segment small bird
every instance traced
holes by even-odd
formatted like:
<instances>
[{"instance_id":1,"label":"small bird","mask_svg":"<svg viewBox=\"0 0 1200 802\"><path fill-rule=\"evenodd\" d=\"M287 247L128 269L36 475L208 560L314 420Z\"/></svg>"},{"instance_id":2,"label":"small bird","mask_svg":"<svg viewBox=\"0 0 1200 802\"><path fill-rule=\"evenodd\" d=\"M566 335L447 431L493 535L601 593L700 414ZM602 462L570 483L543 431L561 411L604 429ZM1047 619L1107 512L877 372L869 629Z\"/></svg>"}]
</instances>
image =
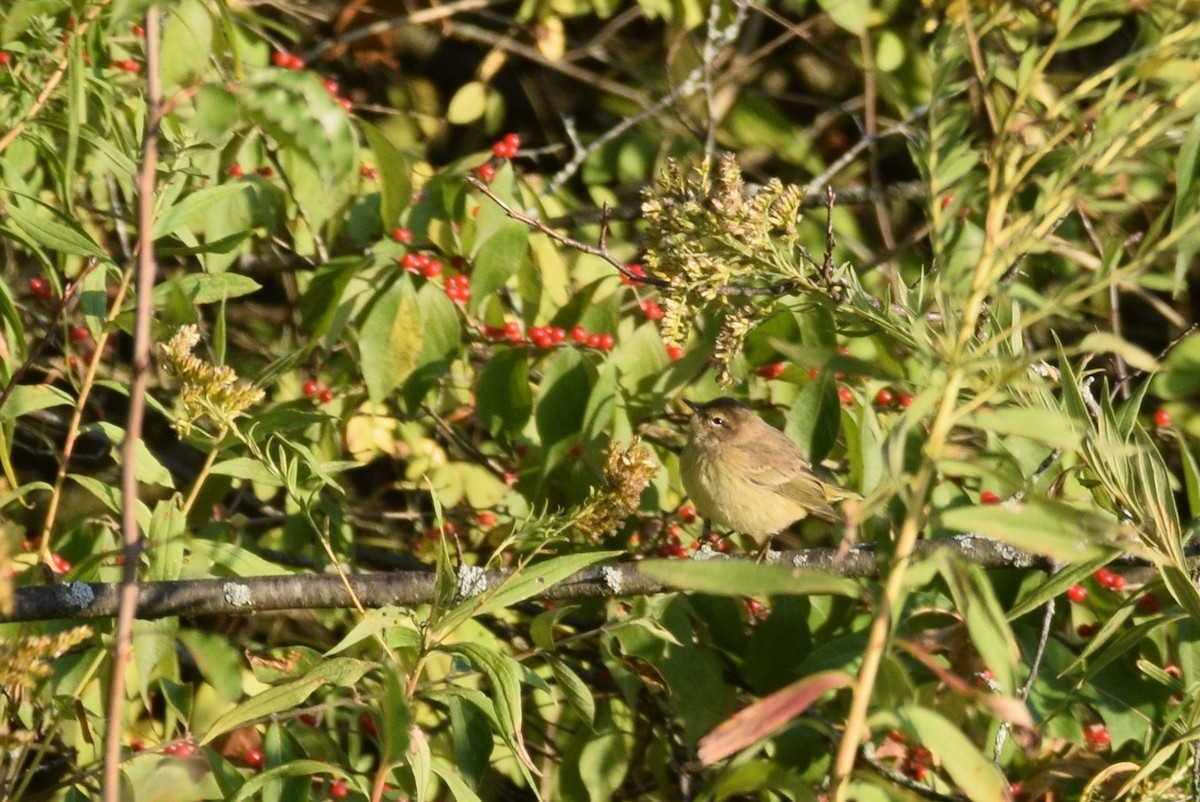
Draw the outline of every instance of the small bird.
<instances>
[{"instance_id":1,"label":"small bird","mask_svg":"<svg viewBox=\"0 0 1200 802\"><path fill-rule=\"evenodd\" d=\"M769 547L772 536L811 514L832 521L839 520L832 502L861 497L856 493L824 481L814 474L811 466L794 443L782 432L768 424L744 403L728 397L721 397L704 404L685 402L693 410L689 438L681 456L681 473L684 487L699 513L717 524L750 536L763 547L760 559Z\"/></svg>"}]
</instances>

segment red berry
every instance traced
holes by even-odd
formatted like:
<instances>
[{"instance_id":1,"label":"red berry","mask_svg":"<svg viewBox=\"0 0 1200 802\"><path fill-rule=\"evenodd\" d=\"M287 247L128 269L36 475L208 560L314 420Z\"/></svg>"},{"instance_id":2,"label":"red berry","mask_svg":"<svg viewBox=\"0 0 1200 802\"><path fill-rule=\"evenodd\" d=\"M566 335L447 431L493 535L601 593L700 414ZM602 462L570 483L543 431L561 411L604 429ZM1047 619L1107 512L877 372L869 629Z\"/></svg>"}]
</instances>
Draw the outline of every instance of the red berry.
<instances>
[{"instance_id":1,"label":"red berry","mask_svg":"<svg viewBox=\"0 0 1200 802\"><path fill-rule=\"evenodd\" d=\"M431 260L423 266L422 272L426 278L433 278L442 273L443 265L439 260Z\"/></svg>"},{"instance_id":2,"label":"red berry","mask_svg":"<svg viewBox=\"0 0 1200 802\"><path fill-rule=\"evenodd\" d=\"M371 737L377 737L377 729L376 724L373 718L368 712L364 711L358 715L357 721L359 726L362 731Z\"/></svg>"},{"instance_id":3,"label":"red berry","mask_svg":"<svg viewBox=\"0 0 1200 802\"><path fill-rule=\"evenodd\" d=\"M778 378L784 370L784 363L772 363L759 368L757 371L757 375L768 380L773 380Z\"/></svg>"},{"instance_id":4,"label":"red berry","mask_svg":"<svg viewBox=\"0 0 1200 802\"><path fill-rule=\"evenodd\" d=\"M363 165L365 166L360 167L360 176L365 179L370 181L374 181L378 179L378 172L376 168Z\"/></svg>"},{"instance_id":5,"label":"red berry","mask_svg":"<svg viewBox=\"0 0 1200 802\"><path fill-rule=\"evenodd\" d=\"M689 524L693 523L697 518L697 513L695 507L691 505L683 505L679 510L680 517L683 522Z\"/></svg>"},{"instance_id":6,"label":"red berry","mask_svg":"<svg viewBox=\"0 0 1200 802\"><path fill-rule=\"evenodd\" d=\"M404 227L396 227L391 233L392 238L397 241L406 244L411 243L413 235L411 229Z\"/></svg>"},{"instance_id":7,"label":"red berry","mask_svg":"<svg viewBox=\"0 0 1200 802\"><path fill-rule=\"evenodd\" d=\"M48 300L52 298L53 292L51 285L47 279L40 277L34 277L28 280L28 288L30 293L36 298L40 300Z\"/></svg>"},{"instance_id":8,"label":"red berry","mask_svg":"<svg viewBox=\"0 0 1200 802\"><path fill-rule=\"evenodd\" d=\"M1125 588L1127 580L1122 574L1114 574L1108 585L1108 589L1115 591L1121 591Z\"/></svg>"},{"instance_id":9,"label":"red berry","mask_svg":"<svg viewBox=\"0 0 1200 802\"><path fill-rule=\"evenodd\" d=\"M548 331L549 331L551 342L555 344L561 344L565 342L566 337L566 333L564 329L560 327L550 327Z\"/></svg>"},{"instance_id":10,"label":"red berry","mask_svg":"<svg viewBox=\"0 0 1200 802\"><path fill-rule=\"evenodd\" d=\"M898 396L898 403L903 408L908 408L912 404L914 397L910 394L902 391Z\"/></svg>"},{"instance_id":11,"label":"red berry","mask_svg":"<svg viewBox=\"0 0 1200 802\"><path fill-rule=\"evenodd\" d=\"M136 37L141 38L145 36L145 32L144 28L140 25L133 25L132 32Z\"/></svg>"},{"instance_id":12,"label":"red berry","mask_svg":"<svg viewBox=\"0 0 1200 802\"><path fill-rule=\"evenodd\" d=\"M288 55L284 67L290 70L300 70L305 67L305 63L303 59L295 55Z\"/></svg>"},{"instance_id":13,"label":"red berry","mask_svg":"<svg viewBox=\"0 0 1200 802\"><path fill-rule=\"evenodd\" d=\"M185 741L178 744L175 751L176 756L183 759L188 759L194 757L198 751L198 746L194 743L190 741Z\"/></svg>"},{"instance_id":14,"label":"red berry","mask_svg":"<svg viewBox=\"0 0 1200 802\"><path fill-rule=\"evenodd\" d=\"M81 343L89 341L92 338L90 332L86 326L78 325L70 328L69 333L70 340L77 343Z\"/></svg>"},{"instance_id":15,"label":"red berry","mask_svg":"<svg viewBox=\"0 0 1200 802\"><path fill-rule=\"evenodd\" d=\"M316 396L321 392L323 387L322 383L314 379L308 379L302 386L302 391L305 396L311 398Z\"/></svg>"},{"instance_id":16,"label":"red berry","mask_svg":"<svg viewBox=\"0 0 1200 802\"><path fill-rule=\"evenodd\" d=\"M947 208L951 204L953 200L953 194L947 194L943 195L940 201L940 205L943 210Z\"/></svg>"},{"instance_id":17,"label":"red berry","mask_svg":"<svg viewBox=\"0 0 1200 802\"><path fill-rule=\"evenodd\" d=\"M643 283L638 279L647 275L643 266L637 263L633 263L626 266L626 273L621 274L621 282L627 286L636 283Z\"/></svg>"},{"instance_id":18,"label":"red berry","mask_svg":"<svg viewBox=\"0 0 1200 802\"><path fill-rule=\"evenodd\" d=\"M1069 588L1066 594L1069 600L1073 603L1077 604L1082 603L1087 597L1087 589L1081 585L1077 584Z\"/></svg>"},{"instance_id":19,"label":"red berry","mask_svg":"<svg viewBox=\"0 0 1200 802\"><path fill-rule=\"evenodd\" d=\"M573 341L581 344L586 342L589 335L584 327L580 325L575 325L572 330L571 335Z\"/></svg>"},{"instance_id":20,"label":"red berry","mask_svg":"<svg viewBox=\"0 0 1200 802\"><path fill-rule=\"evenodd\" d=\"M247 749L243 756L243 761L250 767L256 769L261 769L265 762L265 752L259 747L252 747Z\"/></svg>"},{"instance_id":21,"label":"red berry","mask_svg":"<svg viewBox=\"0 0 1200 802\"><path fill-rule=\"evenodd\" d=\"M581 456L583 452L583 449L581 445L576 444L571 447L569 452L571 456L577 458Z\"/></svg>"},{"instance_id":22,"label":"red berry","mask_svg":"<svg viewBox=\"0 0 1200 802\"><path fill-rule=\"evenodd\" d=\"M338 799L346 798L349 794L349 790L348 787L344 781L340 779L335 779L330 783L329 790L329 794L331 798Z\"/></svg>"},{"instance_id":23,"label":"red berry","mask_svg":"<svg viewBox=\"0 0 1200 802\"><path fill-rule=\"evenodd\" d=\"M515 321L506 321L504 328L505 334L507 338L520 341L521 337L521 327L519 322Z\"/></svg>"},{"instance_id":24,"label":"red berry","mask_svg":"<svg viewBox=\"0 0 1200 802\"><path fill-rule=\"evenodd\" d=\"M512 487L516 485L519 479L518 474L512 471L504 471L502 474L502 479L507 486Z\"/></svg>"},{"instance_id":25,"label":"red berry","mask_svg":"<svg viewBox=\"0 0 1200 802\"><path fill-rule=\"evenodd\" d=\"M269 166L262 166L256 170L257 174L262 177L268 179L273 177L273 169Z\"/></svg>"},{"instance_id":26,"label":"red berry","mask_svg":"<svg viewBox=\"0 0 1200 802\"><path fill-rule=\"evenodd\" d=\"M599 348L606 351L611 350L615 345L615 338L610 333L606 333L599 335Z\"/></svg>"},{"instance_id":27,"label":"red berry","mask_svg":"<svg viewBox=\"0 0 1200 802\"><path fill-rule=\"evenodd\" d=\"M288 54L282 51L277 51L272 54L272 61L275 66L282 68L286 68L289 58Z\"/></svg>"},{"instance_id":28,"label":"red berry","mask_svg":"<svg viewBox=\"0 0 1200 802\"><path fill-rule=\"evenodd\" d=\"M321 404L325 404L330 403L334 398L333 391L326 387L321 390L318 397Z\"/></svg>"},{"instance_id":29,"label":"red berry","mask_svg":"<svg viewBox=\"0 0 1200 802\"><path fill-rule=\"evenodd\" d=\"M332 97L337 98L339 93L339 85L337 81L329 78L322 78L322 84L325 89Z\"/></svg>"},{"instance_id":30,"label":"red berry","mask_svg":"<svg viewBox=\"0 0 1200 802\"><path fill-rule=\"evenodd\" d=\"M231 164L229 168L229 174L231 177L238 178L242 177L244 174L244 170L237 162Z\"/></svg>"},{"instance_id":31,"label":"red berry","mask_svg":"<svg viewBox=\"0 0 1200 802\"><path fill-rule=\"evenodd\" d=\"M1084 736L1090 748L1094 751L1100 751L1107 747L1111 744L1111 735L1106 726L1098 723L1089 725L1084 728Z\"/></svg>"},{"instance_id":32,"label":"red berry","mask_svg":"<svg viewBox=\"0 0 1200 802\"><path fill-rule=\"evenodd\" d=\"M11 54L5 51L0 51L0 67L8 66L11 62Z\"/></svg>"},{"instance_id":33,"label":"red berry","mask_svg":"<svg viewBox=\"0 0 1200 802\"><path fill-rule=\"evenodd\" d=\"M1107 568L1103 567L1094 572L1093 576L1098 583L1103 587L1109 589L1113 589L1113 585L1117 575Z\"/></svg>"},{"instance_id":34,"label":"red berry","mask_svg":"<svg viewBox=\"0 0 1200 802\"><path fill-rule=\"evenodd\" d=\"M880 389L875 396L874 402L876 406L885 407L891 406L896 401L896 395L891 389L886 387Z\"/></svg>"},{"instance_id":35,"label":"red berry","mask_svg":"<svg viewBox=\"0 0 1200 802\"><path fill-rule=\"evenodd\" d=\"M1169 412L1164 408L1160 408L1155 411L1153 418L1155 425L1159 427L1165 427L1170 426L1172 422L1172 418Z\"/></svg>"},{"instance_id":36,"label":"red berry","mask_svg":"<svg viewBox=\"0 0 1200 802\"><path fill-rule=\"evenodd\" d=\"M1096 633L1096 627L1091 624L1080 624L1076 630L1079 637L1084 638L1089 638Z\"/></svg>"},{"instance_id":37,"label":"red berry","mask_svg":"<svg viewBox=\"0 0 1200 802\"><path fill-rule=\"evenodd\" d=\"M853 403L854 399L852 391L847 386L840 386L838 392L840 402L844 405L850 405Z\"/></svg>"},{"instance_id":38,"label":"red berry","mask_svg":"<svg viewBox=\"0 0 1200 802\"><path fill-rule=\"evenodd\" d=\"M315 714L309 713L304 713L299 716L299 720L303 723L309 726L317 726L319 722L318 718Z\"/></svg>"},{"instance_id":39,"label":"red berry","mask_svg":"<svg viewBox=\"0 0 1200 802\"><path fill-rule=\"evenodd\" d=\"M749 617L756 619L760 619L764 617L766 612L766 608L764 604L756 599L750 598L745 600L744 607Z\"/></svg>"},{"instance_id":40,"label":"red berry","mask_svg":"<svg viewBox=\"0 0 1200 802\"><path fill-rule=\"evenodd\" d=\"M496 523L496 517L493 512L486 511L482 511L476 514L477 523L484 528L492 528Z\"/></svg>"},{"instance_id":41,"label":"red berry","mask_svg":"<svg viewBox=\"0 0 1200 802\"><path fill-rule=\"evenodd\" d=\"M585 341L587 346L593 348L600 348L600 334L588 334Z\"/></svg>"},{"instance_id":42,"label":"red berry","mask_svg":"<svg viewBox=\"0 0 1200 802\"><path fill-rule=\"evenodd\" d=\"M1155 614L1161 611L1161 605L1155 594L1151 593L1146 593L1137 600L1137 611L1144 614Z\"/></svg>"},{"instance_id":43,"label":"red berry","mask_svg":"<svg viewBox=\"0 0 1200 802\"><path fill-rule=\"evenodd\" d=\"M353 103L350 99L346 98L340 98L339 103L346 112L353 112Z\"/></svg>"},{"instance_id":44,"label":"red berry","mask_svg":"<svg viewBox=\"0 0 1200 802\"><path fill-rule=\"evenodd\" d=\"M684 354L684 350L681 346L673 344L667 344L665 347L668 358L673 361L681 359Z\"/></svg>"},{"instance_id":45,"label":"red berry","mask_svg":"<svg viewBox=\"0 0 1200 802\"><path fill-rule=\"evenodd\" d=\"M140 73L142 67L139 62L132 60L124 60L113 63L118 68L129 73L134 74Z\"/></svg>"},{"instance_id":46,"label":"red berry","mask_svg":"<svg viewBox=\"0 0 1200 802\"><path fill-rule=\"evenodd\" d=\"M50 566L55 573L65 574L70 571L72 567L71 563L56 552L50 555Z\"/></svg>"},{"instance_id":47,"label":"red berry","mask_svg":"<svg viewBox=\"0 0 1200 802\"><path fill-rule=\"evenodd\" d=\"M1000 504L1002 501L1001 497L992 491L983 491L980 495L980 503L987 505L991 505Z\"/></svg>"},{"instance_id":48,"label":"red berry","mask_svg":"<svg viewBox=\"0 0 1200 802\"><path fill-rule=\"evenodd\" d=\"M640 303L640 307L647 318L653 321L661 319L665 314L657 302L648 298Z\"/></svg>"},{"instance_id":49,"label":"red berry","mask_svg":"<svg viewBox=\"0 0 1200 802\"><path fill-rule=\"evenodd\" d=\"M477 178L485 183L489 183L494 179L496 172L496 167L489 162L478 166L473 171Z\"/></svg>"}]
</instances>

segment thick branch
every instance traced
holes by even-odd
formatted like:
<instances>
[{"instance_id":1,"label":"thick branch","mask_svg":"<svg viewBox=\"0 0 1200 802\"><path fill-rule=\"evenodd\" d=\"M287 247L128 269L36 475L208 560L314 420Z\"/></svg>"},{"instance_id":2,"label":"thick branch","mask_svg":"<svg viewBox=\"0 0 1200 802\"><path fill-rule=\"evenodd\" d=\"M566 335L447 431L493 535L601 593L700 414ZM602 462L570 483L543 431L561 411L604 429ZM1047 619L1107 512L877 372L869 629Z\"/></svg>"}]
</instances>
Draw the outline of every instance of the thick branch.
<instances>
[{"instance_id":1,"label":"thick branch","mask_svg":"<svg viewBox=\"0 0 1200 802\"><path fill-rule=\"evenodd\" d=\"M355 602L340 577L328 575L290 575L260 577L147 582L139 586L137 618L150 619L173 616L240 615L298 609L351 608ZM59 585L14 588L13 614L4 621L110 618L117 613L120 584L70 582ZM534 598L548 600L635 596L672 591L677 588L652 580L638 572L639 562L627 562L587 568L546 589ZM434 573L426 571L407 571L387 574L360 574L347 577L349 588L365 608L427 604L434 600ZM1051 569L1050 560L980 536L964 535L921 542L915 551L920 556L938 549L949 549L987 569ZM830 573L850 578L872 578L879 575L879 563L873 546L857 546L838 559L836 548L823 548L780 553L777 564ZM478 593L493 591L514 572L508 569L486 572L472 584Z\"/></svg>"}]
</instances>

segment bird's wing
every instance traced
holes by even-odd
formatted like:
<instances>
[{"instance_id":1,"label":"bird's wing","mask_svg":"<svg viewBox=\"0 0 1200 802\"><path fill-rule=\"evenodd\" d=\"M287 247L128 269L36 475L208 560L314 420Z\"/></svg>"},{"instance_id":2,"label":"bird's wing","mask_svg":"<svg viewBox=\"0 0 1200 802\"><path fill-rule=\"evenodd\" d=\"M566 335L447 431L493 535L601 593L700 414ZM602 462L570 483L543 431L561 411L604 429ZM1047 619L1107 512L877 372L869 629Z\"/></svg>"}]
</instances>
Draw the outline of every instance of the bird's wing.
<instances>
[{"instance_id":1,"label":"bird's wing","mask_svg":"<svg viewBox=\"0 0 1200 802\"><path fill-rule=\"evenodd\" d=\"M832 507L823 482L813 474L810 463L803 458L795 444L780 432L778 437L763 437L754 443L752 449L752 458L745 460L747 466L746 479L793 500L817 516L831 520L837 520L836 513Z\"/></svg>"}]
</instances>

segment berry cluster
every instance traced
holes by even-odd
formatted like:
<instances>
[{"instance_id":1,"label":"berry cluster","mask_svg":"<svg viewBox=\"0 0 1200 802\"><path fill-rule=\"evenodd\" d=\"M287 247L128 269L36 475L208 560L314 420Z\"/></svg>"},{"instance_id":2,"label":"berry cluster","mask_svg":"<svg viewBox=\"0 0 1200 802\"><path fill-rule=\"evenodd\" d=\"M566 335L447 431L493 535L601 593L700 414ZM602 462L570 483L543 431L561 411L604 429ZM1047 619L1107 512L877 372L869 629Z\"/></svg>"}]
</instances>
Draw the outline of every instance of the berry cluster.
<instances>
[{"instance_id":1,"label":"berry cluster","mask_svg":"<svg viewBox=\"0 0 1200 802\"><path fill-rule=\"evenodd\" d=\"M657 302L651 299L641 300L639 305L645 315L649 320L654 321L660 320L664 317L665 313Z\"/></svg>"},{"instance_id":2,"label":"berry cluster","mask_svg":"<svg viewBox=\"0 0 1200 802\"><path fill-rule=\"evenodd\" d=\"M423 275L430 280L443 272L443 263L427 254L416 252L407 252L400 260L400 265L406 270L413 273Z\"/></svg>"},{"instance_id":3,"label":"berry cluster","mask_svg":"<svg viewBox=\"0 0 1200 802\"><path fill-rule=\"evenodd\" d=\"M318 379L308 379L302 386L302 391L305 396L309 398L314 398L323 404L331 402L334 398L332 390L322 381Z\"/></svg>"},{"instance_id":4,"label":"berry cluster","mask_svg":"<svg viewBox=\"0 0 1200 802\"><path fill-rule=\"evenodd\" d=\"M306 66L304 60L298 56L282 51L277 51L272 54L272 61L275 66L287 70L302 70Z\"/></svg>"},{"instance_id":5,"label":"berry cluster","mask_svg":"<svg viewBox=\"0 0 1200 802\"><path fill-rule=\"evenodd\" d=\"M508 133L504 137L493 144L492 149L495 156L502 159L511 159L516 157L521 143L521 137L515 133Z\"/></svg>"},{"instance_id":6,"label":"berry cluster","mask_svg":"<svg viewBox=\"0 0 1200 802\"><path fill-rule=\"evenodd\" d=\"M1108 747L1111 743L1111 734L1105 725L1098 723L1087 725L1084 729L1084 736L1090 748L1094 751L1102 751Z\"/></svg>"},{"instance_id":7,"label":"berry cluster","mask_svg":"<svg viewBox=\"0 0 1200 802\"><path fill-rule=\"evenodd\" d=\"M194 742L188 741L180 741L168 744L162 748L163 754L187 759L195 756L198 751L198 747Z\"/></svg>"},{"instance_id":8,"label":"berry cluster","mask_svg":"<svg viewBox=\"0 0 1200 802\"><path fill-rule=\"evenodd\" d=\"M340 88L338 82L329 78L322 78L322 85L332 98L340 104L346 112L353 112L353 103L347 98L340 96Z\"/></svg>"},{"instance_id":9,"label":"berry cluster","mask_svg":"<svg viewBox=\"0 0 1200 802\"><path fill-rule=\"evenodd\" d=\"M469 301L471 297L471 292L468 275L460 273L459 274L447 276L445 280L445 293L450 300L465 303Z\"/></svg>"}]
</instances>

